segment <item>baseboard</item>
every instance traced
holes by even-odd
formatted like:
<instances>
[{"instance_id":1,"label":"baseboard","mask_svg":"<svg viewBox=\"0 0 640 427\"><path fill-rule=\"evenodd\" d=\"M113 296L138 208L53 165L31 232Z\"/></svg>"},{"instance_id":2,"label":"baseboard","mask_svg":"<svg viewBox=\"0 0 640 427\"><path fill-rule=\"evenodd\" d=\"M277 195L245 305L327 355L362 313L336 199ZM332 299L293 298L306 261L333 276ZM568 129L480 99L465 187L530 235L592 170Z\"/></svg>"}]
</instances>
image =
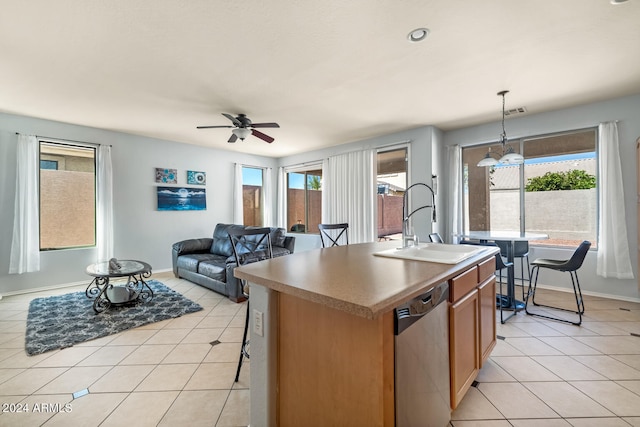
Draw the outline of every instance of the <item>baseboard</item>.
<instances>
[{"instance_id":1,"label":"baseboard","mask_svg":"<svg viewBox=\"0 0 640 427\"><path fill-rule=\"evenodd\" d=\"M90 280L84 280L82 281L48 286L36 288L29 288L31 289L13 291L0 294L0 301L4 297L14 296L47 291L54 290L83 285L87 286L90 282ZM167 268L169 269L156 270L155 273L159 273L172 272L172 268Z\"/></svg>"},{"instance_id":2,"label":"baseboard","mask_svg":"<svg viewBox=\"0 0 640 427\"><path fill-rule=\"evenodd\" d=\"M640 303L640 298L629 297L616 295L607 294L596 292L582 290L583 295L598 297L628 302ZM543 289L561 292L569 293L573 294L573 289L568 288L545 285L538 283L537 287Z\"/></svg>"}]
</instances>

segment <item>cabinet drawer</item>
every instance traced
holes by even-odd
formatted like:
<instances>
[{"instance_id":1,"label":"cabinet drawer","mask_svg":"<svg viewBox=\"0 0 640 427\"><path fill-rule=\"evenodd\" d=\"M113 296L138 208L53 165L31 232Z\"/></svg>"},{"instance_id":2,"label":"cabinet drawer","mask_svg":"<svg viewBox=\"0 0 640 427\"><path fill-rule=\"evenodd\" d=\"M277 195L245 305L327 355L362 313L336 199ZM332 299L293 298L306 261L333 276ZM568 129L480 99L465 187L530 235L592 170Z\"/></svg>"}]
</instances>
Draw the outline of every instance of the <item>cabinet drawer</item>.
<instances>
[{"instance_id":1,"label":"cabinet drawer","mask_svg":"<svg viewBox=\"0 0 640 427\"><path fill-rule=\"evenodd\" d=\"M495 273L496 267L495 268L496 262L495 257L493 257L479 264L478 265L478 283L481 283Z\"/></svg>"},{"instance_id":2,"label":"cabinet drawer","mask_svg":"<svg viewBox=\"0 0 640 427\"><path fill-rule=\"evenodd\" d=\"M478 283L478 268L479 267L475 266L458 276L450 280L450 302L455 302L468 293L477 287Z\"/></svg>"}]
</instances>

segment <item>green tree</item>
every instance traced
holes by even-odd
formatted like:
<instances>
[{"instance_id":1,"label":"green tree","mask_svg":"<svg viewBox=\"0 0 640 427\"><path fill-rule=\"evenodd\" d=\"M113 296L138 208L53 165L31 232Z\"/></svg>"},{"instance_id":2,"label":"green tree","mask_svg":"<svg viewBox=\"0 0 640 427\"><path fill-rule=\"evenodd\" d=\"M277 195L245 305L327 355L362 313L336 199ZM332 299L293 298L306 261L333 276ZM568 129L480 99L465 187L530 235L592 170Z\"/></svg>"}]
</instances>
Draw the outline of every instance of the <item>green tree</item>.
<instances>
[{"instance_id":1,"label":"green tree","mask_svg":"<svg viewBox=\"0 0 640 427\"><path fill-rule=\"evenodd\" d=\"M309 175L308 178L308 188L312 190L320 190L321 188L321 183L320 176L314 175Z\"/></svg>"},{"instance_id":2,"label":"green tree","mask_svg":"<svg viewBox=\"0 0 640 427\"><path fill-rule=\"evenodd\" d=\"M566 190L588 189L595 188L596 184L596 177L583 170L570 170L566 172L548 172L541 176L529 178L525 187L525 191L543 191Z\"/></svg>"}]
</instances>

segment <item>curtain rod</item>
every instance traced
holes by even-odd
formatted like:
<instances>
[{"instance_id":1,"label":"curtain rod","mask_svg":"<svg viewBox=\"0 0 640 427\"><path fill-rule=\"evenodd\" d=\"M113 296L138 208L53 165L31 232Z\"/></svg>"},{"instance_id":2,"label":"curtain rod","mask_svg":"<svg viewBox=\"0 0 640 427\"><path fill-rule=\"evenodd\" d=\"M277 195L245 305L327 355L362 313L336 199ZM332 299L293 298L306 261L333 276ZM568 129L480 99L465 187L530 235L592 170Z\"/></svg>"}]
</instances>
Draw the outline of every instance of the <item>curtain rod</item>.
<instances>
[{"instance_id":1,"label":"curtain rod","mask_svg":"<svg viewBox=\"0 0 640 427\"><path fill-rule=\"evenodd\" d=\"M96 145L105 145L111 147L113 146L110 144L106 144L92 143L84 141L82 141L67 139L53 137L38 135L33 135L38 138L45 139L49 139L54 141L65 142L69 142L95 146ZM16 131L16 135L20 135L20 133Z\"/></svg>"},{"instance_id":2,"label":"curtain rod","mask_svg":"<svg viewBox=\"0 0 640 427\"><path fill-rule=\"evenodd\" d=\"M413 141L409 139L407 140L403 140L381 145L379 146L369 148L372 149L379 150L382 149L392 147L397 145L408 144ZM317 164L322 163L323 159L311 161L290 165L284 166L280 166L286 169L289 168L296 168L309 165L313 165ZM346 153L338 153L341 154L346 154L354 152L361 151L367 148L360 148L362 149L357 149L345 152ZM327 159L331 157L330 155Z\"/></svg>"}]
</instances>

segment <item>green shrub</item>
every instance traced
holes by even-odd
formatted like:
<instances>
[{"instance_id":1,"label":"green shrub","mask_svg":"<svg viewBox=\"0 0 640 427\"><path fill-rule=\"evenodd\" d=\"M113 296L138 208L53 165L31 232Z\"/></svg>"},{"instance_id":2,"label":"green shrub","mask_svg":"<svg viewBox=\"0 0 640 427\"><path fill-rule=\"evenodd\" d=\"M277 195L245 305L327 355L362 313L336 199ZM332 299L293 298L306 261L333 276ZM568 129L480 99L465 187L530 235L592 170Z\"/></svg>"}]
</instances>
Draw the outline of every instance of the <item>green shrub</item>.
<instances>
[{"instance_id":1,"label":"green shrub","mask_svg":"<svg viewBox=\"0 0 640 427\"><path fill-rule=\"evenodd\" d=\"M566 190L588 189L595 188L596 184L596 177L583 170L570 170L566 172L547 172L546 174L528 179L525 187L525 191L543 191Z\"/></svg>"}]
</instances>

